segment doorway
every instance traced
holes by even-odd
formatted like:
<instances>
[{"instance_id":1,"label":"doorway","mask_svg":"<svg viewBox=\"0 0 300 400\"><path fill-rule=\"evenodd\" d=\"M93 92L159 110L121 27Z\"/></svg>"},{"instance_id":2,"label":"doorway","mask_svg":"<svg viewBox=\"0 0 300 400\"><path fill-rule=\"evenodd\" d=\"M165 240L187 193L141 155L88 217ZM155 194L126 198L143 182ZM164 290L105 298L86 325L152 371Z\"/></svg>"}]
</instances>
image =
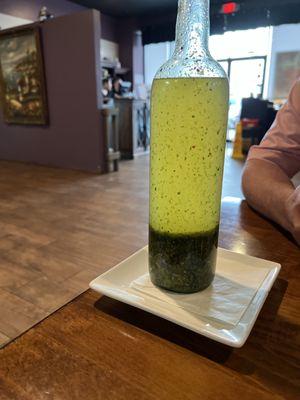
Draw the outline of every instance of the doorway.
<instances>
[{"instance_id":1,"label":"doorway","mask_svg":"<svg viewBox=\"0 0 300 400\"><path fill-rule=\"evenodd\" d=\"M242 98L253 97L262 97L264 89L266 66L266 56L254 56L256 57L251 57L227 59L218 61L228 75L230 83L230 96L229 119L228 127L229 127L227 140L233 140L235 127L239 119L241 110L241 104Z\"/></svg>"}]
</instances>

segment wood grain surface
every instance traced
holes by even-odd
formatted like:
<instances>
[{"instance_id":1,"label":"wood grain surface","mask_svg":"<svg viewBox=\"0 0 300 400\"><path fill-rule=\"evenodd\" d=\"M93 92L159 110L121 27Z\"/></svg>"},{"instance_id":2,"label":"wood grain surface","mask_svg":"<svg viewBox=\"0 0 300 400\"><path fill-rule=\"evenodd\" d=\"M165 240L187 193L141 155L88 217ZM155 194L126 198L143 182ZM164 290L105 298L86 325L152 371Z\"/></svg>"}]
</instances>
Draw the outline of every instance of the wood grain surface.
<instances>
[{"instance_id":1,"label":"wood grain surface","mask_svg":"<svg viewBox=\"0 0 300 400\"><path fill-rule=\"evenodd\" d=\"M212 341L153 315L90 291L86 292L0 351L0 400L23 400L46 399L56 400L137 399L298 399L300 395L300 344L299 335L300 313L299 301L300 295L300 251L290 238L271 223L262 218L250 209L245 202L235 198L225 198L222 205L222 216L220 236L220 246L234 251L268 259L282 264L282 270L270 293L246 344L240 349L233 349ZM124 212L120 207L103 225L111 234L110 242L106 237L105 243L115 251L115 258L124 258L135 250L135 244L147 240L144 232L146 219L138 223L126 206ZM101 258L96 244L92 241L89 246L90 258L94 262ZM141 196L140 202L146 201L142 193L132 193L132 205L136 203L136 196ZM127 235L124 227L121 232L118 220L129 222ZM130 192L130 187L126 189L122 186L113 193L119 195ZM63 240L55 245L62 252L64 245ZM78 244L87 239L84 235L78 238ZM74 244L74 255L79 252ZM118 242L118 233L123 237ZM84 234L92 236L92 232Z\"/></svg>"},{"instance_id":2,"label":"wood grain surface","mask_svg":"<svg viewBox=\"0 0 300 400\"><path fill-rule=\"evenodd\" d=\"M0 347L21 334L87 289L90 281L107 269L119 262L130 253L136 251L147 242L148 198L148 157L140 157L133 162L123 162L121 170L117 173L98 175L76 171L51 168L19 163L0 161Z\"/></svg>"}]
</instances>

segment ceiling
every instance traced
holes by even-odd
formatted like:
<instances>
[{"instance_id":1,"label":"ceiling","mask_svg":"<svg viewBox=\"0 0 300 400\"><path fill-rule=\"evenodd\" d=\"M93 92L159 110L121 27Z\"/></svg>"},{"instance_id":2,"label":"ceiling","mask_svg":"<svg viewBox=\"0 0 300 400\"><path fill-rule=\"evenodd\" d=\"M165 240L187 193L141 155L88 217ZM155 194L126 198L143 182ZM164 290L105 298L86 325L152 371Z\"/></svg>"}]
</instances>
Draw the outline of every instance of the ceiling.
<instances>
[{"instance_id":1,"label":"ceiling","mask_svg":"<svg viewBox=\"0 0 300 400\"><path fill-rule=\"evenodd\" d=\"M177 4L177 0L73 0L73 2L80 4L84 6L94 8L99 10L106 14L118 17L138 16L147 14L151 14L158 11L172 11L176 10Z\"/></svg>"},{"instance_id":2,"label":"ceiling","mask_svg":"<svg viewBox=\"0 0 300 400\"><path fill-rule=\"evenodd\" d=\"M72 1L84 6L97 9L101 11L106 14L118 17L139 16L149 14L153 14L172 11L176 11L178 2L178 0L74 0ZM223 3L231 0L209 0L212 7L216 6L218 7ZM246 2L251 2L255 1L259 2L262 0L246 0ZM241 0L234 0L237 2L241 2Z\"/></svg>"},{"instance_id":3,"label":"ceiling","mask_svg":"<svg viewBox=\"0 0 300 400\"><path fill-rule=\"evenodd\" d=\"M84 6L97 9L106 14L117 17L129 17L161 13L172 11L176 11L178 0L71 0L74 2ZM286 5L287 7L292 4L300 6L300 0L234 0L238 3L242 3L245 7L260 9L263 7L273 8L273 7ZM228 2L229 0L210 0L211 8L213 12L218 13L221 4Z\"/></svg>"},{"instance_id":4,"label":"ceiling","mask_svg":"<svg viewBox=\"0 0 300 400\"><path fill-rule=\"evenodd\" d=\"M249 29L266 26L273 26L290 23L300 23L300 0L210 0L210 10L211 34L222 34L226 30L231 31ZM156 43L174 40L177 4L179 0L72 0L73 2L91 8L99 9L103 13L115 17L122 18L130 17L135 18L136 28L141 29L143 33L143 44ZM240 4L240 10L236 13L225 16L220 13L221 5L230 1L234 1Z\"/></svg>"}]
</instances>

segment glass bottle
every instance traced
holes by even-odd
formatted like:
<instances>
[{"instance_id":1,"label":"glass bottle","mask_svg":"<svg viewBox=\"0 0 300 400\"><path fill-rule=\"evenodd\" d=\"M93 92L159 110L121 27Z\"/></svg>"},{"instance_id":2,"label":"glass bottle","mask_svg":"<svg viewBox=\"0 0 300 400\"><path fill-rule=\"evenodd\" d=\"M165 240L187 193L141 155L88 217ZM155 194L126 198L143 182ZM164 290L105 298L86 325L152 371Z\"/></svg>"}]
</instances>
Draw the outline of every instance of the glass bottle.
<instances>
[{"instance_id":1,"label":"glass bottle","mask_svg":"<svg viewBox=\"0 0 300 400\"><path fill-rule=\"evenodd\" d=\"M208 49L209 25L209 0L179 0L176 30L176 41L174 54L158 71L153 82L151 98L151 138L150 191L149 260L150 278L155 285L175 292L190 293L202 290L209 286L214 279L218 238L223 170L228 114L228 79L222 68L211 56Z\"/></svg>"}]
</instances>

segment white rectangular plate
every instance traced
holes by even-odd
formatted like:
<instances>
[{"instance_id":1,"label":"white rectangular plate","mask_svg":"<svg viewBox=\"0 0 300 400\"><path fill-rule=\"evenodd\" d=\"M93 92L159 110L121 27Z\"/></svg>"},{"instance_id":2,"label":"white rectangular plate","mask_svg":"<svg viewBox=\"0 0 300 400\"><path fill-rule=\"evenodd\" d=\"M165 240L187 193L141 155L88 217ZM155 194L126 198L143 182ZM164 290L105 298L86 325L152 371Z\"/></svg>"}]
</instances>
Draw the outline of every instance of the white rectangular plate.
<instances>
[{"instance_id":1,"label":"white rectangular plate","mask_svg":"<svg viewBox=\"0 0 300 400\"><path fill-rule=\"evenodd\" d=\"M171 304L161 301L141 292L133 292L130 286L133 281L148 272L148 247L146 246L113 268L101 275L89 284L92 289L109 297L139 308L182 326L195 332L214 340L233 347L241 347L247 339L251 331L259 313L278 274L281 268L280 264L265 260L233 252L220 248L218 250L217 265L226 259L226 261L230 260L254 267L254 273L256 268L268 268L269 271L249 306L239 322L235 327L222 322L209 320L182 308L175 307Z\"/></svg>"}]
</instances>

